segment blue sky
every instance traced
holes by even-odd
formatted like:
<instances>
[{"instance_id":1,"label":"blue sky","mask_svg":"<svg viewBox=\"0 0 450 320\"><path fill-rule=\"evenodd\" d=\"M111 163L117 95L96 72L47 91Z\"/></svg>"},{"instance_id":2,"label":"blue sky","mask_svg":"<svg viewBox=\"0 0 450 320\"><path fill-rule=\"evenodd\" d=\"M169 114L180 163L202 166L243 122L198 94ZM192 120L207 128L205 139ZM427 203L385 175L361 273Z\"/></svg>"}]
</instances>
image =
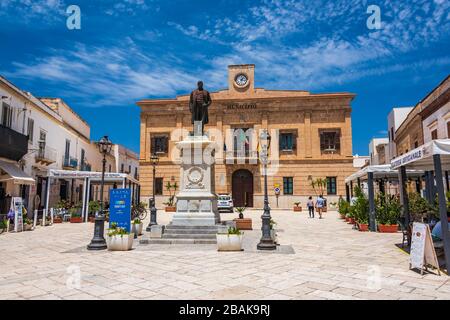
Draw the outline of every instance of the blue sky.
<instances>
[{"instance_id":1,"label":"blue sky","mask_svg":"<svg viewBox=\"0 0 450 320\"><path fill-rule=\"evenodd\" d=\"M269 0L256 1L230 0L203 1L187 0L172 1L164 0L78 1L48 0L0 0L0 73L21 88L38 96L61 97L90 124L92 140L108 133L112 140L139 151L139 109L134 103L142 98L171 97L189 92L199 79L203 79L208 90L213 91L227 87L227 64L256 63L256 86L268 89L297 89L318 92L348 91L358 94L353 103L353 153L367 154L369 139L387 135L387 115L392 107L414 105L450 73L450 2L443 0L376 1L352 0L319 1ZM69 30L66 26L66 8L73 3L81 8L81 30ZM381 30L371 30L366 26L368 5L378 5L381 13Z\"/></svg>"}]
</instances>

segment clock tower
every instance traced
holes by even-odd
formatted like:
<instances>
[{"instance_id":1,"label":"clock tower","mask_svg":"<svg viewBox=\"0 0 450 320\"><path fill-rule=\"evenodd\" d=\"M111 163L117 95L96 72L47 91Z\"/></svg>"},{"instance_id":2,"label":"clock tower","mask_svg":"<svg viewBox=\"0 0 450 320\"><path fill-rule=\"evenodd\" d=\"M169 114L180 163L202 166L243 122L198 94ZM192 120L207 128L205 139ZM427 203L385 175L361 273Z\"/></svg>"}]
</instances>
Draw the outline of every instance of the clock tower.
<instances>
[{"instance_id":1,"label":"clock tower","mask_svg":"<svg viewBox=\"0 0 450 320\"><path fill-rule=\"evenodd\" d=\"M228 77L229 91L232 92L252 94L254 91L254 76L255 64L246 64L244 65L232 65L228 66Z\"/></svg>"}]
</instances>

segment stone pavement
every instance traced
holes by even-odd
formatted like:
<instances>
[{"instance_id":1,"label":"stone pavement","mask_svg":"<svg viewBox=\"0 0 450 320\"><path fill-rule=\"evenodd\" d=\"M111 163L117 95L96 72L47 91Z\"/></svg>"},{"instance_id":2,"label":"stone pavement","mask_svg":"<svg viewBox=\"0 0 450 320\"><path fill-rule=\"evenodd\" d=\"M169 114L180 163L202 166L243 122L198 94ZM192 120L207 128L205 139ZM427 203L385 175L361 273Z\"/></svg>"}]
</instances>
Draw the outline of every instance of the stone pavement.
<instances>
[{"instance_id":1,"label":"stone pavement","mask_svg":"<svg viewBox=\"0 0 450 320\"><path fill-rule=\"evenodd\" d=\"M353 230L351 226L338 219L337 212L328 212L323 220L307 218L307 214L289 211L273 210L272 214L277 223L279 242L283 245L275 252L257 252L255 248L260 236L260 210L248 210L245 215L253 219L254 230L245 232L244 252L217 252L215 245L186 246L182 245L140 245L135 241L135 250L127 252L90 252L85 249L93 234L93 224L58 224L48 227L39 227L33 232L1 234L0 239L0 299L450 299L450 278L445 275L439 276L430 273L422 276L416 272L408 270L408 256L395 245L401 242L401 234L364 233ZM171 215L160 210L158 216L158 223L168 223ZM233 219L237 214L222 214L223 219Z\"/></svg>"}]
</instances>

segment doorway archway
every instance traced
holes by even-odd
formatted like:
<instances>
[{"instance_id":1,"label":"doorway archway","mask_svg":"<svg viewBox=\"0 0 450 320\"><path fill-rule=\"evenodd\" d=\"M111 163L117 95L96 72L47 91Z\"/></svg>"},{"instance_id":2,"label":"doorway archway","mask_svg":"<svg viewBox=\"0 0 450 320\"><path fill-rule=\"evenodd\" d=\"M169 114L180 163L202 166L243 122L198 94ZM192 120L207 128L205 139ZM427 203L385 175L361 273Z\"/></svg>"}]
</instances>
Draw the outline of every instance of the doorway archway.
<instances>
[{"instance_id":1,"label":"doorway archway","mask_svg":"<svg viewBox=\"0 0 450 320\"><path fill-rule=\"evenodd\" d=\"M239 169L234 172L232 176L232 196L235 207L253 207L253 175L250 170L243 169Z\"/></svg>"}]
</instances>

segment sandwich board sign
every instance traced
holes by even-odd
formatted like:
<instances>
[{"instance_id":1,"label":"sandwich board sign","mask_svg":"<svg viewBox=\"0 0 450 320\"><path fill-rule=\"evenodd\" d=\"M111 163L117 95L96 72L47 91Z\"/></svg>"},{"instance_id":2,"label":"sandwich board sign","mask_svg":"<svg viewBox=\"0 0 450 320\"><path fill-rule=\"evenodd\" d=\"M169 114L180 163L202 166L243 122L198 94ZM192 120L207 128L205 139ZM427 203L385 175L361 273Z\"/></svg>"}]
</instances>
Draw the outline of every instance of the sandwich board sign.
<instances>
[{"instance_id":1,"label":"sandwich board sign","mask_svg":"<svg viewBox=\"0 0 450 320\"><path fill-rule=\"evenodd\" d=\"M11 203L11 209L13 210L14 214L14 232L18 232L23 231L23 202L22 198L18 197L13 197Z\"/></svg>"},{"instance_id":2,"label":"sandwich board sign","mask_svg":"<svg viewBox=\"0 0 450 320\"><path fill-rule=\"evenodd\" d=\"M439 265L433 243L429 226L423 223L414 222L413 227L412 236L412 240L410 254L410 269L417 269L421 271L421 274L423 274L423 268L427 269L428 266L431 266L437 269L440 276Z\"/></svg>"},{"instance_id":3,"label":"sandwich board sign","mask_svg":"<svg viewBox=\"0 0 450 320\"><path fill-rule=\"evenodd\" d=\"M110 214L109 218L110 222L110 227L112 223L117 223L117 227L123 228L129 232L130 232L131 216L131 189L110 189Z\"/></svg>"}]
</instances>

